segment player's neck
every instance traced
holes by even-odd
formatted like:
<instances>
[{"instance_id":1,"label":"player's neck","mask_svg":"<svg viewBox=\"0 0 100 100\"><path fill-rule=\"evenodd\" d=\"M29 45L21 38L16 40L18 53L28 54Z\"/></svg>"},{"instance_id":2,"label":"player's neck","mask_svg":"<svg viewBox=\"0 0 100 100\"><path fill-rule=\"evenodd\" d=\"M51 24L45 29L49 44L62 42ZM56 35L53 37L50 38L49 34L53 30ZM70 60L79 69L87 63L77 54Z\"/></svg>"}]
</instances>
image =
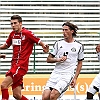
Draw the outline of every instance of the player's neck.
<instances>
[{"instance_id":1,"label":"player's neck","mask_svg":"<svg viewBox=\"0 0 100 100\"><path fill-rule=\"evenodd\" d=\"M74 42L74 38L65 38L65 41L69 43Z\"/></svg>"},{"instance_id":2,"label":"player's neck","mask_svg":"<svg viewBox=\"0 0 100 100\"><path fill-rule=\"evenodd\" d=\"M22 29L22 27L16 31L16 33L20 33Z\"/></svg>"}]
</instances>

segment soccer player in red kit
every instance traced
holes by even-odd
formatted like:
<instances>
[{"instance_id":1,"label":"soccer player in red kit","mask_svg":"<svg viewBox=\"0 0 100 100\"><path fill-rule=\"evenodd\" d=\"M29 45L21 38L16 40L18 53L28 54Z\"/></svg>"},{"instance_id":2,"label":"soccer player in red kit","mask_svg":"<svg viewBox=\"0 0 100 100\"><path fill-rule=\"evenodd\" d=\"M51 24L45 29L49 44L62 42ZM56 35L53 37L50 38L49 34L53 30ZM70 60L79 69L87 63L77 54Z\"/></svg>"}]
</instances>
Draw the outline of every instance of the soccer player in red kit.
<instances>
[{"instance_id":1,"label":"soccer player in red kit","mask_svg":"<svg viewBox=\"0 0 100 100\"><path fill-rule=\"evenodd\" d=\"M36 37L32 32L22 27L22 18L18 15L13 15L11 18L11 26L13 30L9 35L8 40L7 38L6 43L0 46L0 49L6 49L10 47L12 44L13 50L13 54L11 64L11 69L6 73L6 77L5 78L1 84L2 100L8 100L9 98L9 94L8 89L11 85L12 87L13 97L17 100L29 100L26 97L21 94L21 90L23 87L23 76L27 73L28 69L29 58L31 53L32 53L34 43L39 44L41 46L42 46L44 52L47 53L49 50L49 46L41 41L40 38Z\"/></svg>"}]
</instances>

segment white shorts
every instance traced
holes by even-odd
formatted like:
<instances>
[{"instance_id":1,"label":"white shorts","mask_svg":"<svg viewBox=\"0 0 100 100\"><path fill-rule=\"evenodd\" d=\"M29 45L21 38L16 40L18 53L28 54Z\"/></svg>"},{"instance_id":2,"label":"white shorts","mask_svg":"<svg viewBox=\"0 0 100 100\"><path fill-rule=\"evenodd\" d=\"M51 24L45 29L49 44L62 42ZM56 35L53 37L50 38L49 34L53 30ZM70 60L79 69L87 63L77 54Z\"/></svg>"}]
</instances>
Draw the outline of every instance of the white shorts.
<instances>
[{"instance_id":1,"label":"white shorts","mask_svg":"<svg viewBox=\"0 0 100 100\"><path fill-rule=\"evenodd\" d=\"M90 88L86 91L92 93L93 95L97 92L99 92L100 94L100 72L93 80L89 87Z\"/></svg>"},{"instance_id":2,"label":"white shorts","mask_svg":"<svg viewBox=\"0 0 100 100\"><path fill-rule=\"evenodd\" d=\"M68 87L70 84L73 77L73 75L69 74L58 74L52 73L50 76L50 77L46 84L45 89L45 90L48 89L53 88L59 91L60 95L61 93L60 97L62 97L65 92L68 88Z\"/></svg>"}]
</instances>

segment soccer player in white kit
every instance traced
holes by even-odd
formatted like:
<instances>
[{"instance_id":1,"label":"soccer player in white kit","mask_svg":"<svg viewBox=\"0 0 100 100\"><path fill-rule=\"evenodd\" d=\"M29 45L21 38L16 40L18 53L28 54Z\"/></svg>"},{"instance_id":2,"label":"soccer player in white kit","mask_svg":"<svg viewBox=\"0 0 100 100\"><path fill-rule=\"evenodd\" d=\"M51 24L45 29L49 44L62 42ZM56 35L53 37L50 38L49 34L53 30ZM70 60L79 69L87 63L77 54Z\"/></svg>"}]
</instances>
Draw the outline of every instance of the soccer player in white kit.
<instances>
[{"instance_id":1,"label":"soccer player in white kit","mask_svg":"<svg viewBox=\"0 0 100 100\"><path fill-rule=\"evenodd\" d=\"M99 100L100 100L100 73L98 74L96 74L98 75L94 78L87 91L87 99L89 100L93 99L93 97L98 91ZM99 63L100 61L100 44L96 46L96 50L98 57Z\"/></svg>"},{"instance_id":2,"label":"soccer player in white kit","mask_svg":"<svg viewBox=\"0 0 100 100\"><path fill-rule=\"evenodd\" d=\"M49 80L47 82L44 90L42 96L42 100L56 100L62 96L67 89L70 84L73 89L75 87L76 81L81 70L82 66L82 62L84 58L84 48L82 44L78 41L74 39L74 35L75 37L77 32L78 27L75 25L69 22L65 22L62 26L63 33L64 39L63 39L56 41L53 47L53 48L49 54L47 58L47 62L50 63L56 63L55 67L53 71L50 76ZM74 74L74 70L76 69L75 76Z\"/></svg>"}]
</instances>

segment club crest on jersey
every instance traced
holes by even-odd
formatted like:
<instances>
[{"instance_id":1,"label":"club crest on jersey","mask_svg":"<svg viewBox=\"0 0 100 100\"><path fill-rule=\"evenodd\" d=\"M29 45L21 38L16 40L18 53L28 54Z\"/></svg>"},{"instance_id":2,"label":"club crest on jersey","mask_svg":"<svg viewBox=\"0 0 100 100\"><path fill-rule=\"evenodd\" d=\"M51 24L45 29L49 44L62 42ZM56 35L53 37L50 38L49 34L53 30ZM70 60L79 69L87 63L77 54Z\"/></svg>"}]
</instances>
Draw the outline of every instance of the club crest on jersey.
<instances>
[{"instance_id":1,"label":"club crest on jersey","mask_svg":"<svg viewBox=\"0 0 100 100\"><path fill-rule=\"evenodd\" d=\"M76 48L73 47L71 50L72 52L76 52Z\"/></svg>"},{"instance_id":2,"label":"club crest on jersey","mask_svg":"<svg viewBox=\"0 0 100 100\"><path fill-rule=\"evenodd\" d=\"M21 45L21 39L13 39L12 42L13 45Z\"/></svg>"},{"instance_id":3,"label":"club crest on jersey","mask_svg":"<svg viewBox=\"0 0 100 100\"><path fill-rule=\"evenodd\" d=\"M22 38L22 40L25 40L25 35L23 35Z\"/></svg>"}]
</instances>

